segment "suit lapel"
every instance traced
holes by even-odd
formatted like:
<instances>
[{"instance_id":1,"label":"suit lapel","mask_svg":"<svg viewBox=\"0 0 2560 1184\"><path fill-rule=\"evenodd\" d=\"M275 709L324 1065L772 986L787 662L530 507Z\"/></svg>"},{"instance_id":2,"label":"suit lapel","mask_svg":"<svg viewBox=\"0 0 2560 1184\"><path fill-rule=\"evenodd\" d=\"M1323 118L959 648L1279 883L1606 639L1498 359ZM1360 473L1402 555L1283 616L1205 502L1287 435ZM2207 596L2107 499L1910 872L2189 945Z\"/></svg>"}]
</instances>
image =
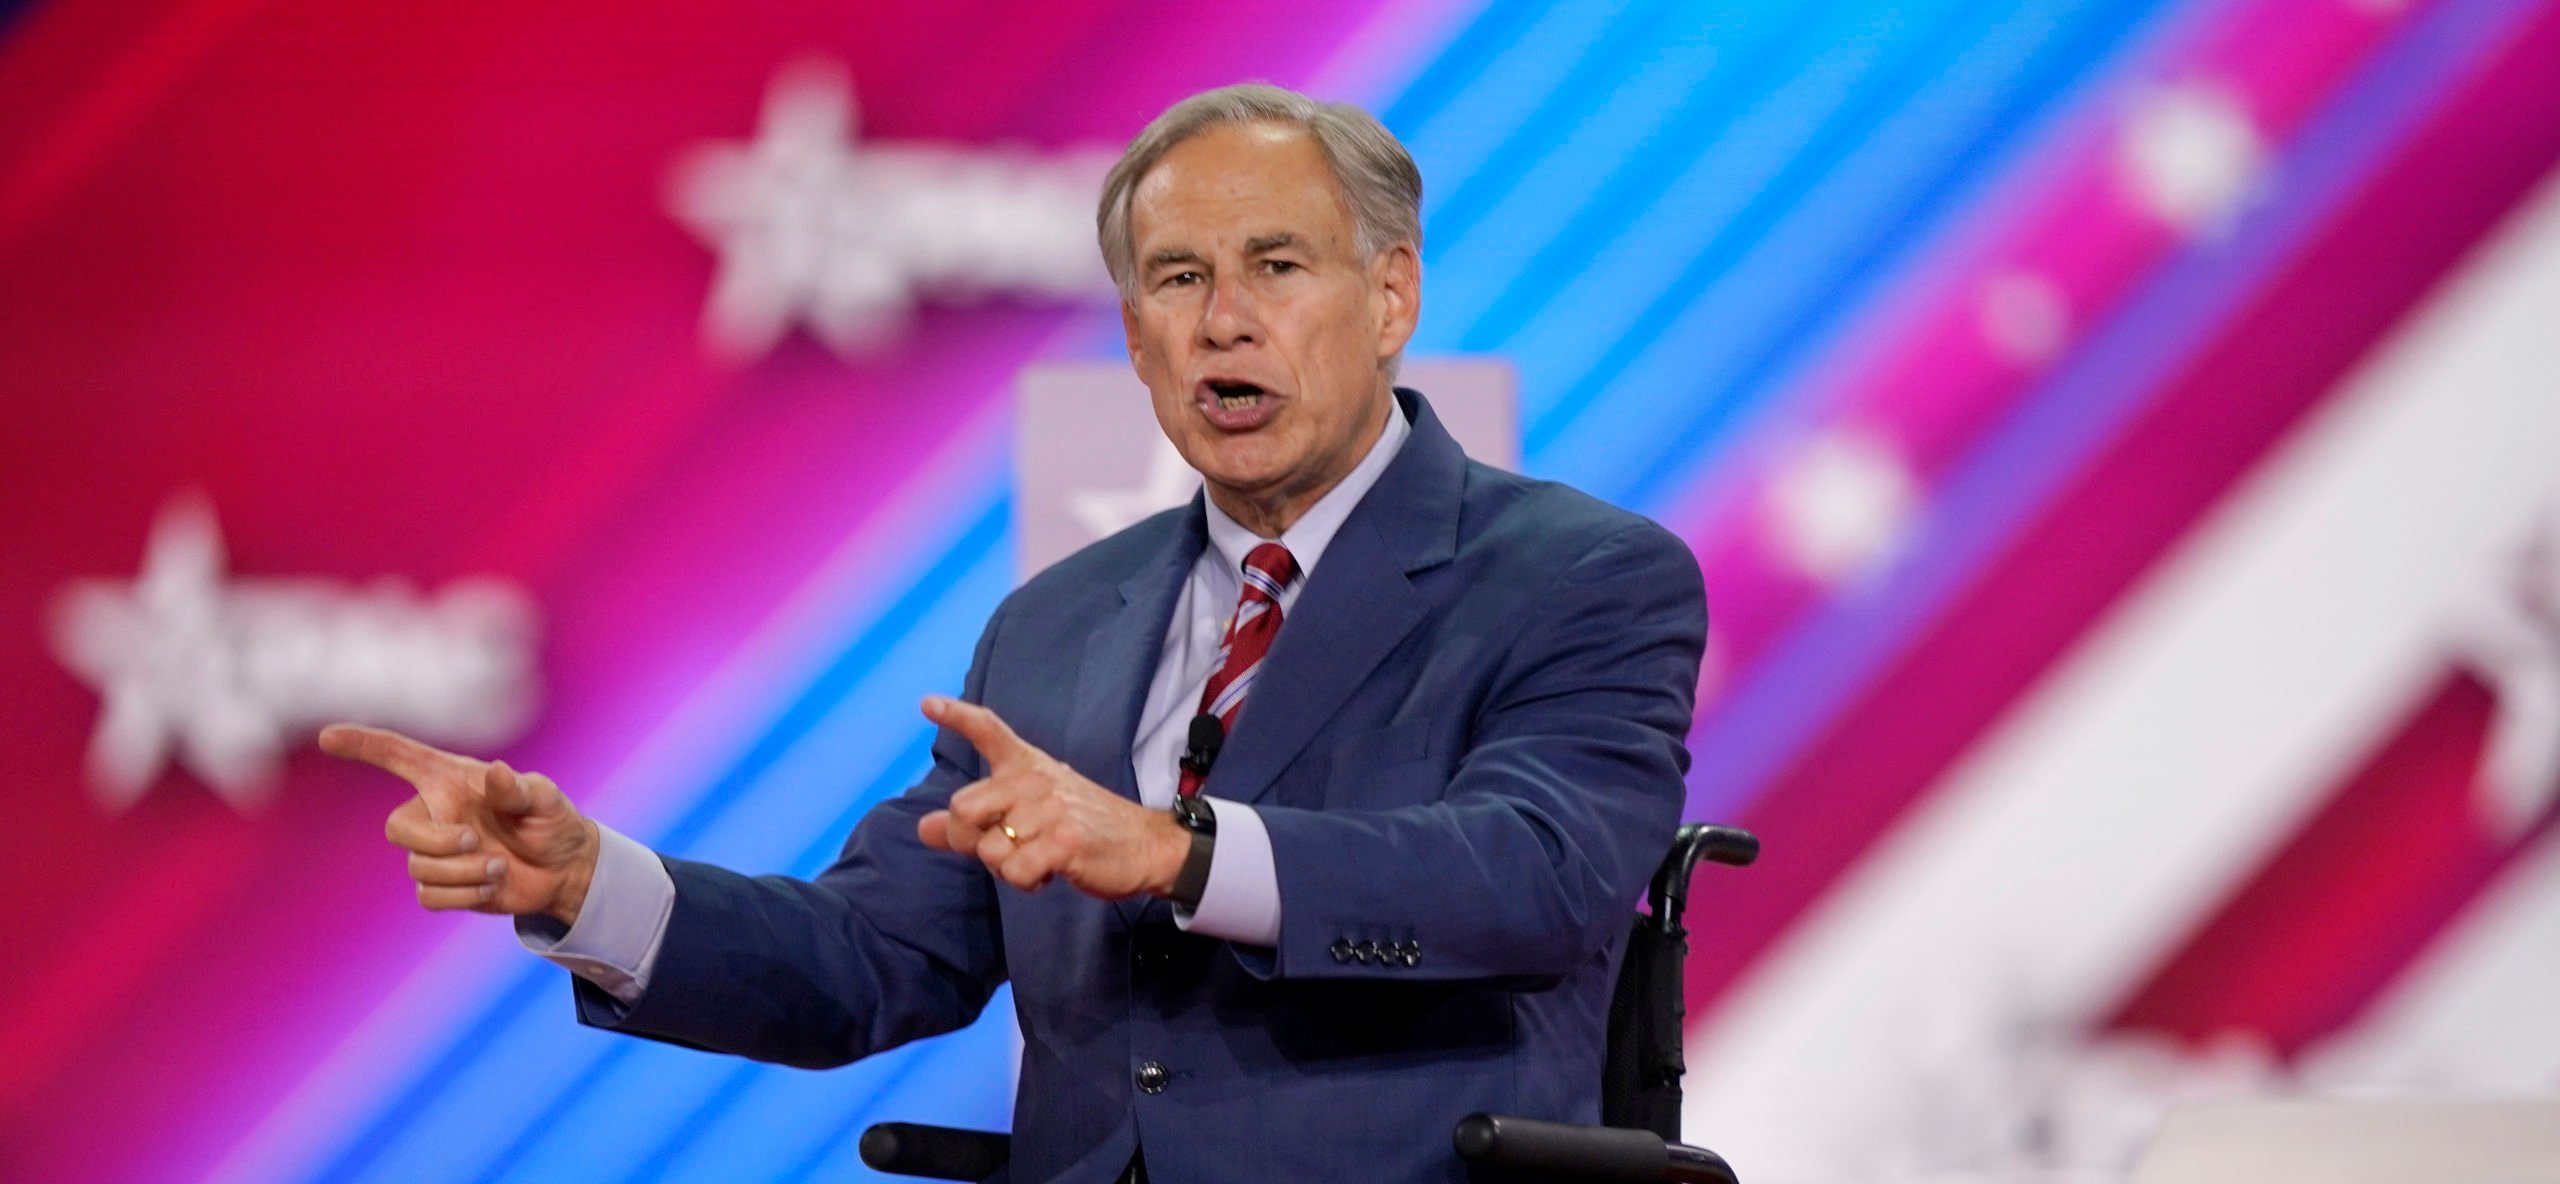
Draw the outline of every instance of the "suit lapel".
<instances>
[{"instance_id":1,"label":"suit lapel","mask_svg":"<svg viewBox=\"0 0 2560 1184\"><path fill-rule=\"evenodd\" d=\"M1133 801L1139 798L1130 748L1161 653L1170 617L1186 577L1207 543L1202 511L1196 498L1186 517L1179 519L1156 555L1116 589L1119 607L1088 634L1076 682L1064 758L1074 768Z\"/></svg>"},{"instance_id":2,"label":"suit lapel","mask_svg":"<svg viewBox=\"0 0 2560 1184\"><path fill-rule=\"evenodd\" d=\"M1418 395L1400 391L1414 428L1400 453L1345 521L1285 619L1205 790L1221 798L1252 803L1261 798L1375 668L1428 615L1429 598L1414 588L1409 576L1453 557L1465 457Z\"/></svg>"},{"instance_id":3,"label":"suit lapel","mask_svg":"<svg viewBox=\"0 0 2560 1184\"><path fill-rule=\"evenodd\" d=\"M1265 797L1281 772L1297 757L1355 688L1425 615L1423 599L1371 530L1355 530L1348 524L1327 550L1321 566L1288 615L1237 720L1236 728L1205 790L1218 797L1249 802Z\"/></svg>"},{"instance_id":4,"label":"suit lapel","mask_svg":"<svg viewBox=\"0 0 2560 1184\"><path fill-rule=\"evenodd\" d=\"M1133 802L1139 800L1131 745L1161 653L1170 618L1182 587L1206 542L1203 511L1196 497L1187 514L1176 521L1164 545L1153 558L1116 589L1118 609L1089 632L1076 681L1065 752L1058 754L1077 770ZM1136 898L1113 905L1125 924L1134 925L1146 899Z\"/></svg>"}]
</instances>

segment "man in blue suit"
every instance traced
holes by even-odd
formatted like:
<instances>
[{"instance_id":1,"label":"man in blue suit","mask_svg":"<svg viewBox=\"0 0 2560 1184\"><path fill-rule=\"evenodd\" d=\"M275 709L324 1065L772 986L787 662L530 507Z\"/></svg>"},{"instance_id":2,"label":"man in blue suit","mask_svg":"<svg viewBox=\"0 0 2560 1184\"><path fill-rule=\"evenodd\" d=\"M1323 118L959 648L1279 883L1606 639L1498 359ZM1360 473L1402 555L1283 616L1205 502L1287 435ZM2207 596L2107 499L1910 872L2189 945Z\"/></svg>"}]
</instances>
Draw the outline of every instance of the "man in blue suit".
<instances>
[{"instance_id":1,"label":"man in blue suit","mask_svg":"<svg viewBox=\"0 0 2560 1184\"><path fill-rule=\"evenodd\" d=\"M1005 601L982 635L961 698L925 700L940 731L929 776L861 822L837 863L812 881L750 876L652 853L582 816L550 781L359 727L331 728L322 745L405 776L420 792L390 818L424 905L514 914L527 944L575 971L581 1018L623 1032L800 1066L832 1066L971 1022L1000 983L1012 982L1024 1043L1011 1178L1022 1181L1458 1180L1447 1131L1470 1111L1595 1121L1606 1012L1629 909L1676 826L1705 618L1696 562L1658 526L1570 490L1469 462L1418 394L1392 385L1419 308L1419 175L1399 143L1364 112L1249 85L1193 96L1149 125L1107 180L1099 216L1104 255L1121 287L1130 354L1167 436L1204 478L1204 496L1094 545L1038 575Z\"/></svg>"}]
</instances>

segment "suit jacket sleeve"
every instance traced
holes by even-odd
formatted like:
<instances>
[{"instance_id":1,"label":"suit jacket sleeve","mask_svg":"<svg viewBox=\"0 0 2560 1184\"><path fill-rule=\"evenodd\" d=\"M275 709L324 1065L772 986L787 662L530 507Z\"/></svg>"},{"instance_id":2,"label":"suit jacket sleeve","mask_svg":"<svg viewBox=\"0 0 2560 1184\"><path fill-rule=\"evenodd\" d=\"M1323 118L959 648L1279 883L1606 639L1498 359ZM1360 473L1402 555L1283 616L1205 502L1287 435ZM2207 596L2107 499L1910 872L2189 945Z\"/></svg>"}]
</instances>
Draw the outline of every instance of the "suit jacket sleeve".
<instances>
[{"instance_id":1,"label":"suit jacket sleeve","mask_svg":"<svg viewBox=\"0 0 2560 1184\"><path fill-rule=\"evenodd\" d=\"M1444 793L1434 802L1372 811L1262 807L1285 908L1279 946L1268 953L1238 949L1247 969L1263 977L1553 980L1579 967L1622 931L1643 886L1659 863L1684 807L1688 731L1703 648L1706 610L1697 563L1683 542L1649 522L1608 535L1563 570L1527 616L1470 728L1471 738ZM1413 965L1341 957L1368 942L1406 944L1419 955Z\"/></svg>"},{"instance_id":2,"label":"suit jacket sleeve","mask_svg":"<svg viewBox=\"0 0 2560 1184\"><path fill-rule=\"evenodd\" d=\"M663 946L645 993L628 1009L583 979L576 986L581 1022L687 1046L809 1068L829 1067L971 1023L1007 975L993 882L976 860L926 848L916 834L916 822L984 773L982 758L959 734L943 728L932 745L933 767L920 785L866 813L835 863L813 880L741 874L692 860L664 859L677 891ZM981 636L963 694L970 702L982 702L984 671L1004 614L1000 609Z\"/></svg>"}]
</instances>

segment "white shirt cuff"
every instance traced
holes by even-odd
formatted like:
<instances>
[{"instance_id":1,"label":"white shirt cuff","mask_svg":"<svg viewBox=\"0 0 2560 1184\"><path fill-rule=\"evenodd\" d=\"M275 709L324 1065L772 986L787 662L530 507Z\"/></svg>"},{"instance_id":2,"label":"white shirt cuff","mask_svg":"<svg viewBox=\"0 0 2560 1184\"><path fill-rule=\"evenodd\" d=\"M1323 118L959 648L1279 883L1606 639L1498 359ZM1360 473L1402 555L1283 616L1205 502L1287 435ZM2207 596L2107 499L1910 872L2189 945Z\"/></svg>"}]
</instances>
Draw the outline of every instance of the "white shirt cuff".
<instances>
[{"instance_id":1,"label":"white shirt cuff","mask_svg":"<svg viewBox=\"0 0 2560 1184\"><path fill-rule=\"evenodd\" d=\"M575 925L564 928L554 919L541 915L516 918L516 931L524 947L593 983L626 1007L636 1004L645 988L665 935L675 898L673 882L658 856L643 845L599 823L600 845L596 870Z\"/></svg>"},{"instance_id":2,"label":"white shirt cuff","mask_svg":"<svg viewBox=\"0 0 2560 1184\"><path fill-rule=\"evenodd\" d=\"M1277 947L1282 913L1272 848L1267 828L1254 809L1247 805L1213 799L1217 830L1208 880L1197 909L1174 908L1174 920L1182 930L1247 945Z\"/></svg>"}]
</instances>

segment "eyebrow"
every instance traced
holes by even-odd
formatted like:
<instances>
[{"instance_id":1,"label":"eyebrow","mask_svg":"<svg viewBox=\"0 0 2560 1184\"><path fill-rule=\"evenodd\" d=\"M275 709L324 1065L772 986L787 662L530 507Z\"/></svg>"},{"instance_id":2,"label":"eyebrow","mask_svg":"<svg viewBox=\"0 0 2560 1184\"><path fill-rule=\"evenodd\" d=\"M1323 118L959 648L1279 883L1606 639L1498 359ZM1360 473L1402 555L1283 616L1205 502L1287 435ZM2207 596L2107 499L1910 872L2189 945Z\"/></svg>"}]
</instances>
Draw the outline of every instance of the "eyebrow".
<instances>
[{"instance_id":1,"label":"eyebrow","mask_svg":"<svg viewBox=\"0 0 2560 1184\"><path fill-rule=\"evenodd\" d=\"M1292 246L1297 243L1297 236L1291 232L1279 232L1252 237L1245 244L1245 254L1259 254Z\"/></svg>"},{"instance_id":2,"label":"eyebrow","mask_svg":"<svg viewBox=\"0 0 2560 1184\"><path fill-rule=\"evenodd\" d=\"M1188 249L1161 249L1149 255L1147 262L1147 271L1174 264L1198 264L1204 261L1198 252Z\"/></svg>"}]
</instances>

